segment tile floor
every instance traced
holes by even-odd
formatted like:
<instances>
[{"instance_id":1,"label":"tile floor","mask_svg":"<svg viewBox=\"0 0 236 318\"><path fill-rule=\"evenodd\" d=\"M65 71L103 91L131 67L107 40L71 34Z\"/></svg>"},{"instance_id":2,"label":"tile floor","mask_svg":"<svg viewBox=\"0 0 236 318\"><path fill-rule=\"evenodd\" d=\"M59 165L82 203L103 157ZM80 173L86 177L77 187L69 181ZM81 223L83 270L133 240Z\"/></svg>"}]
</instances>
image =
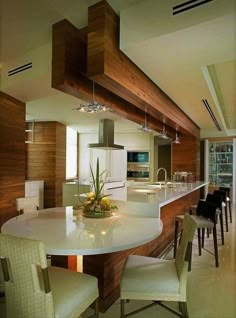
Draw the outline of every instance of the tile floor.
<instances>
[{"instance_id":1,"label":"tile floor","mask_svg":"<svg viewBox=\"0 0 236 318\"><path fill-rule=\"evenodd\" d=\"M218 238L220 268L216 268L214 264L214 256L207 251L213 251L213 243L212 239L206 239L205 249L202 256L198 256L197 240L194 238L194 243L192 267L192 271L188 275L188 290L187 294L188 300L188 309L190 318L232 318L236 317L236 229L235 227L236 209L234 205L233 210L233 223L229 225L229 232L225 234L225 245L221 246L220 235ZM153 307L132 317L141 318L173 318L177 316L158 306ZM99 318L118 318L120 315L120 306L118 299L105 314L100 314ZM142 301L131 301L127 306L128 310L136 309L140 306L147 303ZM0 317L5 318L5 308L3 299L0 297ZM84 313L83 317L87 317L91 312ZM172 250L167 257L172 257ZM173 302L173 309L178 307Z\"/></svg>"}]
</instances>

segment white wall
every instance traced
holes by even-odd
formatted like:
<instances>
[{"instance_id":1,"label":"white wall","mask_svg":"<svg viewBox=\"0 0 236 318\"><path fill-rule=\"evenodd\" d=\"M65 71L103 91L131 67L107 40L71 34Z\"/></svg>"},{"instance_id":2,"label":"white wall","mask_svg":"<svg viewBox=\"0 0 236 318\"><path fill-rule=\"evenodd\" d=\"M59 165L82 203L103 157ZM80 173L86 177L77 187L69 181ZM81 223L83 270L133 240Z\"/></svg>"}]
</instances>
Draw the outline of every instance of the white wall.
<instances>
[{"instance_id":1,"label":"white wall","mask_svg":"<svg viewBox=\"0 0 236 318\"><path fill-rule=\"evenodd\" d=\"M102 171L106 169L109 171L109 177L115 179L124 180L126 179L127 163L127 150L141 150L150 151L150 174L152 175L153 149L153 135L140 132L135 132L133 133L116 133L114 143L124 146L124 150L106 150L92 149L88 148L88 143L94 143L98 142L98 134L79 134L79 143L80 147L79 152L79 178L88 180L90 176L89 164L91 164L93 169L95 169L96 159L98 156L100 165L100 170Z\"/></svg>"}]
</instances>

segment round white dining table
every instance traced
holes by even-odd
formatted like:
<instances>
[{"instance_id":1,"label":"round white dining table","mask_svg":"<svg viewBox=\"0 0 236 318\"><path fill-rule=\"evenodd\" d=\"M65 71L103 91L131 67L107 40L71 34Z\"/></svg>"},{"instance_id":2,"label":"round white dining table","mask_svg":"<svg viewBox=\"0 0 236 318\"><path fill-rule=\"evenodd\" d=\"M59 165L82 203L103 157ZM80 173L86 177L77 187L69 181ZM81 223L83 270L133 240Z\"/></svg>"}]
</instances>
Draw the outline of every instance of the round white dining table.
<instances>
[{"instance_id":1,"label":"round white dining table","mask_svg":"<svg viewBox=\"0 0 236 318\"><path fill-rule=\"evenodd\" d=\"M109 218L98 219L86 218L80 214L74 215L72 207L58 207L54 208L50 208L20 215L13 218L4 223L1 229L2 233L20 237L39 240L45 243L46 254L57 255L93 255L120 251L139 246L151 241L160 235L162 231L162 223L159 217L133 215L119 211Z\"/></svg>"}]
</instances>

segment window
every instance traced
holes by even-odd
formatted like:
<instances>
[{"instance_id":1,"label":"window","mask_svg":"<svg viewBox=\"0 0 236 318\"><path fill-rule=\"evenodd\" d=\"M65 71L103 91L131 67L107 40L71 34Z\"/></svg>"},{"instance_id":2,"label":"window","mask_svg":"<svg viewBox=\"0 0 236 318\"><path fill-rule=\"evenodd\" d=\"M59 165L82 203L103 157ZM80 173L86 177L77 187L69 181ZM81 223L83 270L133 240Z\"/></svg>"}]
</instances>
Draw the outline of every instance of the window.
<instances>
[{"instance_id":1,"label":"window","mask_svg":"<svg viewBox=\"0 0 236 318\"><path fill-rule=\"evenodd\" d=\"M66 179L71 179L77 177L77 131L69 127L67 127L66 136Z\"/></svg>"}]
</instances>

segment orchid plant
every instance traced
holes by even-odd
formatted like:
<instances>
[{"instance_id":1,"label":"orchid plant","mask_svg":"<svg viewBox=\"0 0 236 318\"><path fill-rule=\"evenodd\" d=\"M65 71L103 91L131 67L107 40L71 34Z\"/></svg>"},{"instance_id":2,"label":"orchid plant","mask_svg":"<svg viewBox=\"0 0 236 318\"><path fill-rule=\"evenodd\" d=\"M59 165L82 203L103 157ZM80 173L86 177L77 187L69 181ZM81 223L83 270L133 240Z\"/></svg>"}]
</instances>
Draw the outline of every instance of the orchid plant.
<instances>
[{"instance_id":1,"label":"orchid plant","mask_svg":"<svg viewBox=\"0 0 236 318\"><path fill-rule=\"evenodd\" d=\"M100 173L99 160L97 157L96 170L95 175L92 168L90 164L90 169L92 178L93 190L92 192L87 193L87 198L85 202L83 203L84 207L84 211L96 212L109 211L117 209L117 207L113 205L110 204L110 200L108 198L109 194L105 195L104 193L104 189L105 181L107 177L107 171L105 170Z\"/></svg>"}]
</instances>

